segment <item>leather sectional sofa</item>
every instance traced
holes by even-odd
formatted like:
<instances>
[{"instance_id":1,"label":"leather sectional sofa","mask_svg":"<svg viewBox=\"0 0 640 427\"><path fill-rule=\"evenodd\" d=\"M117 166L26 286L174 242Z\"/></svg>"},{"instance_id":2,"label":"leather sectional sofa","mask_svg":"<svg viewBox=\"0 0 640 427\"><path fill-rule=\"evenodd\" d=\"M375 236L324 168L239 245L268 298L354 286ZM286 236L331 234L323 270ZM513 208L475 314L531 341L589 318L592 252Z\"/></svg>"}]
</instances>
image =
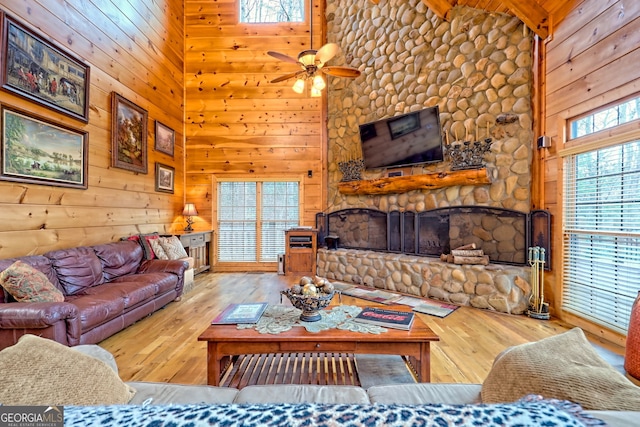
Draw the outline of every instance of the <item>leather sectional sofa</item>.
<instances>
[{"instance_id":1,"label":"leather sectional sofa","mask_svg":"<svg viewBox=\"0 0 640 427\"><path fill-rule=\"evenodd\" d=\"M0 349L14 345L22 335L31 334L51 339L68 346L97 343L103 340L180 297L183 291L185 271L189 264L181 260L144 260L142 247L134 241L120 241L111 243L52 251L44 254L0 260L0 272L4 271L17 260L21 260L43 273L55 287L64 293L64 302L15 302L7 292L0 288Z\"/></svg>"}]
</instances>

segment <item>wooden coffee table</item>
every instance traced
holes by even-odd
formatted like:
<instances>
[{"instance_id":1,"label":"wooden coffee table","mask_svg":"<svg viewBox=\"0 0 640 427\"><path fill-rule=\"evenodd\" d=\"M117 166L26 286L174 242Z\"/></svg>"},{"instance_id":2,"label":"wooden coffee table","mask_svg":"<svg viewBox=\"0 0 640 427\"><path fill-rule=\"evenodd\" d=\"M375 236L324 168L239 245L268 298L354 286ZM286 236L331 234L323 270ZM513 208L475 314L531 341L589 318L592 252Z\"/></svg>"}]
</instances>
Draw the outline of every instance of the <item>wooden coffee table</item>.
<instances>
[{"instance_id":1,"label":"wooden coffee table","mask_svg":"<svg viewBox=\"0 0 640 427\"><path fill-rule=\"evenodd\" d=\"M288 331L277 334L262 334L252 329L237 329L236 325L210 325L197 339L207 342L207 384L219 386L223 369L234 355L277 353L325 353L330 352L360 354L385 354L405 356L417 375L419 382L430 382L430 343L439 341L439 337L421 320L419 316L415 316L411 331L392 329L380 334L362 333L336 329L332 329L316 333L310 333L303 327L297 326ZM410 311L409 306L384 306L392 309Z\"/></svg>"}]
</instances>

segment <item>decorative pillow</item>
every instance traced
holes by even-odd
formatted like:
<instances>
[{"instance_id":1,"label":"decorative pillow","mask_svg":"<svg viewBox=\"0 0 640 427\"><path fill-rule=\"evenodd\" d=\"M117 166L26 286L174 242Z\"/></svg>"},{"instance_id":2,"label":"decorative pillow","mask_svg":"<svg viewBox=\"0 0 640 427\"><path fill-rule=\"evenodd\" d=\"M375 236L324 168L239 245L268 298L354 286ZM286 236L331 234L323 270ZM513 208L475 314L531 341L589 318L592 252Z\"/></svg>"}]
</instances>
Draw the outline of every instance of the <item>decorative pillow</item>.
<instances>
[{"instance_id":1,"label":"decorative pillow","mask_svg":"<svg viewBox=\"0 0 640 427\"><path fill-rule=\"evenodd\" d=\"M496 358L492 368L482 386L481 394L483 403L513 402L526 395L535 394L548 398L573 401L588 410L608 410L637 411L640 406L640 389L598 355L579 327L564 333L535 342L512 347Z\"/></svg>"},{"instance_id":2,"label":"decorative pillow","mask_svg":"<svg viewBox=\"0 0 640 427\"><path fill-rule=\"evenodd\" d=\"M143 249L144 253L144 257L146 260L155 259L155 254L152 247L151 248L150 240L157 239L159 238L159 235L156 231L155 233L145 234L140 234L139 237L140 237L139 241Z\"/></svg>"},{"instance_id":3,"label":"decorative pillow","mask_svg":"<svg viewBox=\"0 0 640 427\"><path fill-rule=\"evenodd\" d=\"M0 370L3 374L0 390L0 401L4 405L108 405L127 404L135 394L135 390L123 382L113 370L104 362L51 340L31 335L23 335L17 343L0 351Z\"/></svg>"},{"instance_id":4,"label":"decorative pillow","mask_svg":"<svg viewBox=\"0 0 640 427\"><path fill-rule=\"evenodd\" d=\"M160 238L156 239L150 239L149 242L155 254L155 255L158 259L165 260L169 259L169 258L161 244L161 239L163 238Z\"/></svg>"},{"instance_id":5,"label":"decorative pillow","mask_svg":"<svg viewBox=\"0 0 640 427\"><path fill-rule=\"evenodd\" d=\"M177 236L170 236L172 237L161 238L160 243L165 251L165 252L170 260L180 259L188 257L188 255L182 244Z\"/></svg>"},{"instance_id":6,"label":"decorative pillow","mask_svg":"<svg viewBox=\"0 0 640 427\"><path fill-rule=\"evenodd\" d=\"M0 274L0 284L17 302L64 302L64 296L62 292L53 285L43 273L23 261L17 260Z\"/></svg>"}]
</instances>

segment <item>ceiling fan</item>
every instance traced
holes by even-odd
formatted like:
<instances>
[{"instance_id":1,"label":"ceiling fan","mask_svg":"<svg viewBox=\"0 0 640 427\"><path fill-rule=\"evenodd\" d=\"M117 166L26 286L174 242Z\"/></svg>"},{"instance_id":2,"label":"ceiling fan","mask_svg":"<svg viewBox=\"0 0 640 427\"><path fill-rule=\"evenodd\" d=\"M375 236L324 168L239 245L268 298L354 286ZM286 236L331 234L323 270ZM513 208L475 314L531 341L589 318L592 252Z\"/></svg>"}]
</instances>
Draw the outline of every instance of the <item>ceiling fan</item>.
<instances>
[{"instance_id":1,"label":"ceiling fan","mask_svg":"<svg viewBox=\"0 0 640 427\"><path fill-rule=\"evenodd\" d=\"M324 65L330 60L339 52L340 48L336 43L328 43L317 50L311 49L305 50L299 53L297 59L285 54L273 51L268 51L267 54L282 61L292 63L298 65L301 69L295 72L283 75L272 80L271 83L278 83L293 78L297 79L292 89L297 93L303 93L306 80L311 80L312 84L311 88L312 96L320 96L320 92L324 89L326 85L321 75L321 73L337 77L356 78L362 73L357 69L345 66L330 66ZM310 36L311 34L310 46L313 47L313 12L311 7L310 12Z\"/></svg>"}]
</instances>

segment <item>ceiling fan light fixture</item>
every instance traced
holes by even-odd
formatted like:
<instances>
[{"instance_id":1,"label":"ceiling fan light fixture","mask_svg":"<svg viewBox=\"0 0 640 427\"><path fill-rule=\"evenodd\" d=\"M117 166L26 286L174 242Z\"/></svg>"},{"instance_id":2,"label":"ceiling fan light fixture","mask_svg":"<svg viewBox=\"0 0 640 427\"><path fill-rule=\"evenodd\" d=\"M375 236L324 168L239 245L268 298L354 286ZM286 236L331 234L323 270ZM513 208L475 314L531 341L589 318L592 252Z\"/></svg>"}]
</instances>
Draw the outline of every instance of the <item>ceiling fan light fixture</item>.
<instances>
[{"instance_id":1,"label":"ceiling fan light fixture","mask_svg":"<svg viewBox=\"0 0 640 427\"><path fill-rule=\"evenodd\" d=\"M320 74L316 74L313 78L313 89L315 89L319 91L322 91L326 86L326 84L324 80Z\"/></svg>"},{"instance_id":2,"label":"ceiling fan light fixture","mask_svg":"<svg viewBox=\"0 0 640 427\"><path fill-rule=\"evenodd\" d=\"M299 53L298 57L298 61L306 67L315 64L316 50L306 50Z\"/></svg>"},{"instance_id":3,"label":"ceiling fan light fixture","mask_svg":"<svg viewBox=\"0 0 640 427\"><path fill-rule=\"evenodd\" d=\"M300 79L297 79L292 88L295 93L301 94L304 92L305 86L305 82L304 80L299 78Z\"/></svg>"},{"instance_id":4,"label":"ceiling fan light fixture","mask_svg":"<svg viewBox=\"0 0 640 427\"><path fill-rule=\"evenodd\" d=\"M320 97L322 95L322 91L317 89L313 86L311 88L311 97Z\"/></svg>"}]
</instances>

